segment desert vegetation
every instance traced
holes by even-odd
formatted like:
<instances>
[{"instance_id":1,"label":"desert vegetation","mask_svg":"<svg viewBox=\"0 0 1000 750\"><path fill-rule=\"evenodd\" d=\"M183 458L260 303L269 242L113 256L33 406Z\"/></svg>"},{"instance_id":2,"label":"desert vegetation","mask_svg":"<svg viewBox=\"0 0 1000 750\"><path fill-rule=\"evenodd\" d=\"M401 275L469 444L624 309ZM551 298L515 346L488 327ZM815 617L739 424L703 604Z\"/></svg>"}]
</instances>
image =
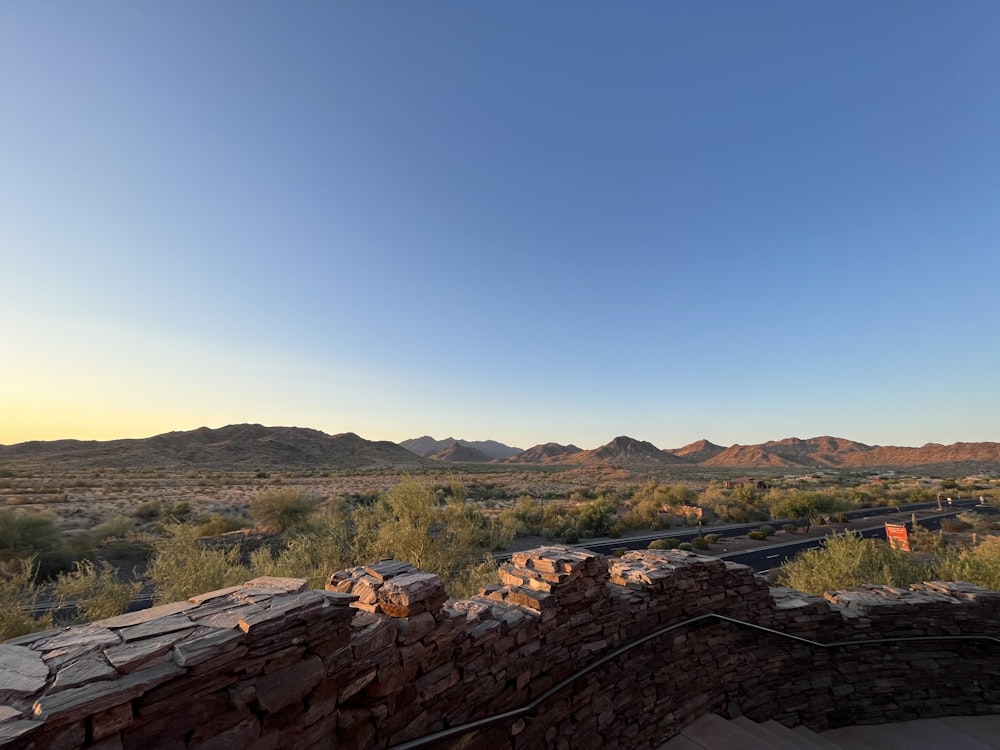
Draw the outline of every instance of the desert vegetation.
<instances>
[{"instance_id":1,"label":"desert vegetation","mask_svg":"<svg viewBox=\"0 0 1000 750\"><path fill-rule=\"evenodd\" d=\"M938 534L916 526L912 538L913 551L896 550L883 540L865 539L852 532L828 537L821 548L805 551L783 566L777 578L780 583L802 591L818 594L833 590L852 588L867 583L881 584L902 587L928 580L964 581L989 588L1000 589L1000 536L994 535L1000 528L995 518L966 512L949 530L942 528Z\"/></svg>"},{"instance_id":2,"label":"desert vegetation","mask_svg":"<svg viewBox=\"0 0 1000 750\"><path fill-rule=\"evenodd\" d=\"M756 523L756 536L799 533L813 526L837 523L852 507L893 506L942 496L996 495L997 480L936 480L905 477L870 478L866 473L823 473L791 477L765 476L753 481L727 478L724 473L632 471L616 467L468 467L409 471L182 471L78 468L45 473L35 468L0 468L0 639L34 629L113 615L137 597L174 600L267 574L307 578L311 586L322 586L330 572L385 557L401 558L441 575L452 595L465 596L496 575L490 553L553 542L574 543L591 538L616 538L674 528L742 522ZM652 547L722 552L728 541L707 530L689 543L664 538ZM945 531L988 534L981 521L957 520ZM979 557L954 558L945 570L974 570ZM271 540L255 547L250 530Z\"/></svg>"}]
</instances>

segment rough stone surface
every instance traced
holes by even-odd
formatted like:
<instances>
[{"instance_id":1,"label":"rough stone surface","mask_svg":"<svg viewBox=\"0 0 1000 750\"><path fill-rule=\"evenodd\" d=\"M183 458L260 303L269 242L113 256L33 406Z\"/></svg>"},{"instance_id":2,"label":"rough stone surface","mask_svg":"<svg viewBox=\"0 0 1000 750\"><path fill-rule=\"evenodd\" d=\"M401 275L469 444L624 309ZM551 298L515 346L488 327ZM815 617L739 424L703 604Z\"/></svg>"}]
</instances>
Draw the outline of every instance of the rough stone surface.
<instances>
[{"instance_id":1,"label":"rough stone surface","mask_svg":"<svg viewBox=\"0 0 1000 750\"><path fill-rule=\"evenodd\" d=\"M50 670L40 654L22 646L0 644L0 699L29 696L45 687Z\"/></svg>"},{"instance_id":2,"label":"rough stone surface","mask_svg":"<svg viewBox=\"0 0 1000 750\"><path fill-rule=\"evenodd\" d=\"M578 549L554 546L514 554L497 581L468 601L447 601L439 578L392 559L332 574L324 592L306 591L302 579L261 578L156 610L21 638L0 648L0 748L38 748L294 750L325 747L377 750L540 701L531 711L434 744L438 748L654 748L706 712L822 728L847 724L868 724L947 714L1000 712L1000 593L962 584L931 582L905 589L873 585L820 597L769 586L748 568L681 551L633 552L612 560ZM618 649L637 643L562 688L563 681ZM719 620L716 614L795 636L797 640ZM948 640L958 634L979 640Z\"/></svg>"}]
</instances>

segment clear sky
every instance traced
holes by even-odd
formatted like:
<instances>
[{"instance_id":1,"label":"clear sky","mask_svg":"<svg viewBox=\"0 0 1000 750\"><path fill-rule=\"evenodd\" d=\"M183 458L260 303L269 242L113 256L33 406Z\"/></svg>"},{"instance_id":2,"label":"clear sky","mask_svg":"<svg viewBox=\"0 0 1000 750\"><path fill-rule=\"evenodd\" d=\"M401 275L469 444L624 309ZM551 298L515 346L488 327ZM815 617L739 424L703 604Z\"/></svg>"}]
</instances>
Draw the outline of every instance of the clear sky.
<instances>
[{"instance_id":1,"label":"clear sky","mask_svg":"<svg viewBox=\"0 0 1000 750\"><path fill-rule=\"evenodd\" d=\"M1000 6L996 0L841 2L255 2L6 2L0 3L0 443L62 438L107 439L245 422L308 427L396 441L418 436L494 439L525 448L548 440L593 448L622 433L670 449L704 437L724 445L830 434L875 444L1000 440Z\"/></svg>"}]
</instances>

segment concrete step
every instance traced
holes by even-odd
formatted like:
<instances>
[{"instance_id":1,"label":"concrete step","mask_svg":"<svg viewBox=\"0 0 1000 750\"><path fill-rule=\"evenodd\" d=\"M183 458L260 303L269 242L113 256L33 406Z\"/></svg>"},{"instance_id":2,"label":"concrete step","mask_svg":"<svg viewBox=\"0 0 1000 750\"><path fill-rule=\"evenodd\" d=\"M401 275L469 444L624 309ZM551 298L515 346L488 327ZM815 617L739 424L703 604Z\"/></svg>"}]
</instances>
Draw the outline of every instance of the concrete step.
<instances>
[{"instance_id":1,"label":"concrete step","mask_svg":"<svg viewBox=\"0 0 1000 750\"><path fill-rule=\"evenodd\" d=\"M970 750L1000 750L1000 716L953 717L919 720L889 724L848 726L817 733L801 726L790 729L774 721L756 723L744 717L729 720L711 714L698 718L657 750Z\"/></svg>"},{"instance_id":2,"label":"concrete step","mask_svg":"<svg viewBox=\"0 0 1000 750\"><path fill-rule=\"evenodd\" d=\"M791 731L801 737L804 742L809 742L812 746L821 750L841 750L840 747L822 736L804 726L799 725L793 728Z\"/></svg>"},{"instance_id":3,"label":"concrete step","mask_svg":"<svg viewBox=\"0 0 1000 750\"><path fill-rule=\"evenodd\" d=\"M713 714L706 714L685 727L682 732L661 746L661 750L721 750L772 750L768 741L762 739L730 721Z\"/></svg>"},{"instance_id":4,"label":"concrete step","mask_svg":"<svg viewBox=\"0 0 1000 750\"><path fill-rule=\"evenodd\" d=\"M905 750L943 748L950 750L1000 750L1000 716L983 716L979 717L951 717L935 719L924 719L898 723L844 727L823 731L819 736L830 741L847 750L867 747L889 750Z\"/></svg>"},{"instance_id":5,"label":"concrete step","mask_svg":"<svg viewBox=\"0 0 1000 750\"><path fill-rule=\"evenodd\" d=\"M788 729L776 722L762 723L757 723L743 716L731 720L732 724L738 726L748 733L768 742L770 747L776 750L797 750L804 747L800 738Z\"/></svg>"}]
</instances>

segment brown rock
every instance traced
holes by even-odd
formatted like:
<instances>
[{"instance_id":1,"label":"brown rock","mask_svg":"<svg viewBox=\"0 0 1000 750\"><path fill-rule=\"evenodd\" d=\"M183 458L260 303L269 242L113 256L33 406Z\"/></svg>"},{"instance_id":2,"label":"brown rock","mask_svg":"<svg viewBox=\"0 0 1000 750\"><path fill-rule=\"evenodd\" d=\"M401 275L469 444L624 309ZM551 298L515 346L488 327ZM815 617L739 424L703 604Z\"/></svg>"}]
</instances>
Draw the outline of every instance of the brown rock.
<instances>
[{"instance_id":1,"label":"brown rock","mask_svg":"<svg viewBox=\"0 0 1000 750\"><path fill-rule=\"evenodd\" d=\"M256 684L257 701L264 710L274 712L301 699L325 677L326 673L322 660L317 656L308 656L303 661L260 678Z\"/></svg>"}]
</instances>

